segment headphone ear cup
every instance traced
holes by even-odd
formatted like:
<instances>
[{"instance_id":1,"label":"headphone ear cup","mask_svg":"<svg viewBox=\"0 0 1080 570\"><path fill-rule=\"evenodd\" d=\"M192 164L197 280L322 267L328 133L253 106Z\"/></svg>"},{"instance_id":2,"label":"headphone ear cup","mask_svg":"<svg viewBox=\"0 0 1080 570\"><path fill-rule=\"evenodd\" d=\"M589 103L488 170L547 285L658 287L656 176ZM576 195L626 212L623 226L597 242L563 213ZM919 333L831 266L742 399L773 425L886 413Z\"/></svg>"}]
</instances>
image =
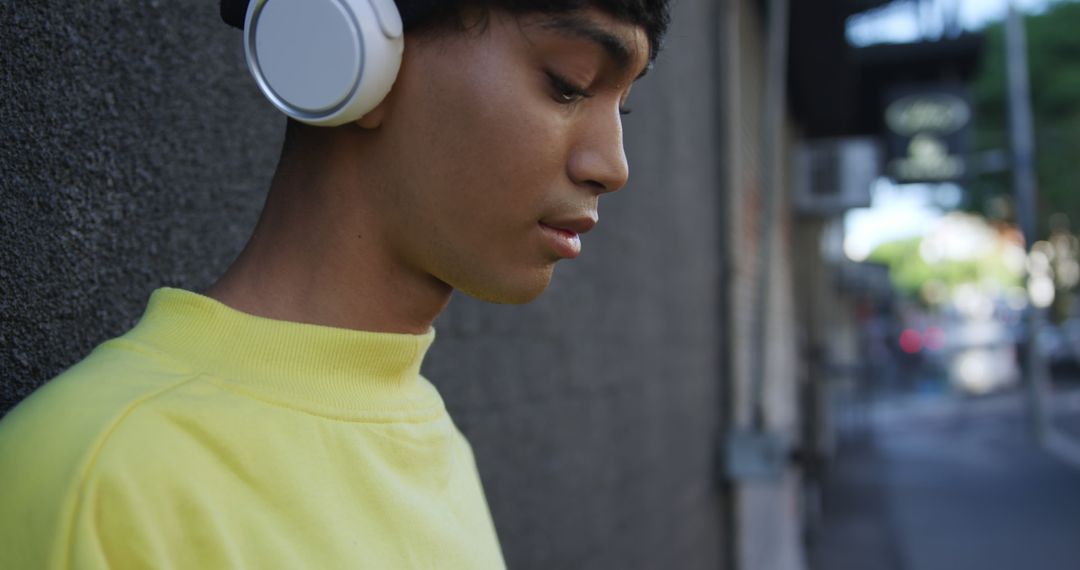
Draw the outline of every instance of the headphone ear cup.
<instances>
[{"instance_id":1,"label":"headphone ear cup","mask_svg":"<svg viewBox=\"0 0 1080 570\"><path fill-rule=\"evenodd\" d=\"M404 44L401 20L393 0L251 0L244 28L244 43L248 67L264 95L280 110L296 120L313 125L335 126L356 120L378 105L390 90L397 75Z\"/></svg>"}]
</instances>

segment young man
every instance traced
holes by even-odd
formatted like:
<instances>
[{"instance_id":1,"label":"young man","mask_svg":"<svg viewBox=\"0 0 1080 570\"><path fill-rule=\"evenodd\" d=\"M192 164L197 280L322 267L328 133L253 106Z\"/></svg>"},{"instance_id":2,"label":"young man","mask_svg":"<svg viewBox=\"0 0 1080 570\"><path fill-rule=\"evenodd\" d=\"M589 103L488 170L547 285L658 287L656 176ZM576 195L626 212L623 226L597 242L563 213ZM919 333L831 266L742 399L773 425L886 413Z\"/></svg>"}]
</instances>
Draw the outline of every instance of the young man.
<instances>
[{"instance_id":1,"label":"young man","mask_svg":"<svg viewBox=\"0 0 1080 570\"><path fill-rule=\"evenodd\" d=\"M632 85L653 59L668 19L664 0L399 2L406 37L400 69L388 94L362 117L332 129L290 121L284 150L259 223L241 256L204 295L173 289L156 290L141 321L131 332L104 344L11 412L0 425L0 568L260 568L484 569L504 567L469 445L452 424L434 387L418 374L421 361L434 336L431 324L456 289L492 302L525 303L545 290L556 262L579 254L580 236L596 224L598 197L622 187L628 179L620 117Z\"/></svg>"}]
</instances>

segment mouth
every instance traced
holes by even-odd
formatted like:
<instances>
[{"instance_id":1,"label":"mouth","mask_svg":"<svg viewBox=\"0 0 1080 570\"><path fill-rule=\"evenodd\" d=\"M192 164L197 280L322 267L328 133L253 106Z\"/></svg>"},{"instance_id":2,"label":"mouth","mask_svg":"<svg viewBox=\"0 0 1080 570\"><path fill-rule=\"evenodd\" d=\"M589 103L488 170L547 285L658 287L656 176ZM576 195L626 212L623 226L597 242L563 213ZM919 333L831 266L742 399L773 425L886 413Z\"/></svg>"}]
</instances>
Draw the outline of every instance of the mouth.
<instances>
[{"instance_id":1,"label":"mouth","mask_svg":"<svg viewBox=\"0 0 1080 570\"><path fill-rule=\"evenodd\" d=\"M581 244L580 235L590 231L597 223L596 217L584 216L579 218L540 221L538 224L545 235L549 244L559 257L570 259L576 258L581 252Z\"/></svg>"}]
</instances>

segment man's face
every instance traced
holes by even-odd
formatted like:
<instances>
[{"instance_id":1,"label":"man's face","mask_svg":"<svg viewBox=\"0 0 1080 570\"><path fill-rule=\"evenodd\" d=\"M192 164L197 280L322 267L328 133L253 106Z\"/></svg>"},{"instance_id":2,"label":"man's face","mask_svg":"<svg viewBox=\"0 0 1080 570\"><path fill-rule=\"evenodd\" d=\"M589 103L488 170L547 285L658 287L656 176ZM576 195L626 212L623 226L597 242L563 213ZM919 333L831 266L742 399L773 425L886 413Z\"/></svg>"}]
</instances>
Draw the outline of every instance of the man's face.
<instances>
[{"instance_id":1,"label":"man's face","mask_svg":"<svg viewBox=\"0 0 1080 570\"><path fill-rule=\"evenodd\" d=\"M533 299L546 288L557 260L575 257L580 250L579 236L596 222L599 195L621 188L628 179L620 112L633 83L648 63L649 47L643 30L592 10L562 15L513 16L495 10L481 27L461 33L407 39L403 63L378 134L386 159L388 182L380 207L397 256L412 270L426 273L472 296L494 302L521 303Z\"/></svg>"}]
</instances>

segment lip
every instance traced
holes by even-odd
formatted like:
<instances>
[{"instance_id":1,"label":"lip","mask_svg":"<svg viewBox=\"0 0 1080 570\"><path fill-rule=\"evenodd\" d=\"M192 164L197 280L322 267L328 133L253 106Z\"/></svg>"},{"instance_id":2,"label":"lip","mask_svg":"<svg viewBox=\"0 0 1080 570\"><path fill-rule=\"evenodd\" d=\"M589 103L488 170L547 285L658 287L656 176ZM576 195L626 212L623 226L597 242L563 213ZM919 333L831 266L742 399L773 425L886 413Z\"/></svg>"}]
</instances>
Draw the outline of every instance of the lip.
<instances>
[{"instance_id":1,"label":"lip","mask_svg":"<svg viewBox=\"0 0 1080 570\"><path fill-rule=\"evenodd\" d=\"M540 220L541 224L557 230L575 234L584 234L591 230L596 224L598 220L593 216L579 216L581 217L552 220Z\"/></svg>"},{"instance_id":2,"label":"lip","mask_svg":"<svg viewBox=\"0 0 1080 570\"><path fill-rule=\"evenodd\" d=\"M576 258L581 252L581 246L580 235L589 231L596 225L597 221L594 217L584 216L583 217L554 220L545 220L538 223L549 243L558 255L563 258L570 259Z\"/></svg>"}]
</instances>

